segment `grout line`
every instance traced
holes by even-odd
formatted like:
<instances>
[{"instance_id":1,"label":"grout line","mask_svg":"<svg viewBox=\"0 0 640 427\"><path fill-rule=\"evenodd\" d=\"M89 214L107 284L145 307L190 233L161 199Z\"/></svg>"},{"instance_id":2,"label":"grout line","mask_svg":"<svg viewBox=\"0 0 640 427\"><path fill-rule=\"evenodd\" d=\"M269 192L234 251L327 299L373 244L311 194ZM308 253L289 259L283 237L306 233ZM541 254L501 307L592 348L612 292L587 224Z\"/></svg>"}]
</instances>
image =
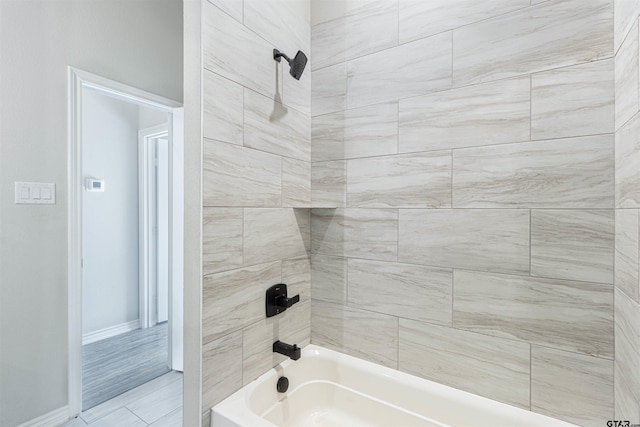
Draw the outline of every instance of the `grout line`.
<instances>
[{"instance_id":1,"label":"grout line","mask_svg":"<svg viewBox=\"0 0 640 427\"><path fill-rule=\"evenodd\" d=\"M448 32L453 32L460 29L472 26L478 23L484 22L492 19L511 14L522 11L531 7L530 4L510 11L501 13L463 25L438 32L432 34L422 35L404 42L400 42L400 37L398 36L398 41L397 45L387 47L377 51L358 55L345 59L348 61L359 59L381 52L403 46L411 43L421 41L426 39L444 34ZM321 70L337 64L333 63L333 64L322 65L322 67L314 68L313 71ZM340 18L338 17L323 22L317 23L311 27L315 27ZM399 8L398 10L398 35L400 27L399 20Z\"/></svg>"},{"instance_id":2,"label":"grout line","mask_svg":"<svg viewBox=\"0 0 640 427\"><path fill-rule=\"evenodd\" d=\"M480 274L484 275L503 276L526 278L537 280L546 280L563 283L577 283L577 284L610 286L613 287L613 283L592 282L581 280L540 276L530 276L528 272L526 273L481 270L456 266L447 266L428 264L424 264L408 261L396 261L388 259L372 258L366 258L359 256L347 255L349 256L338 255L331 253L317 252L312 255L316 256L336 258L347 258L355 260L369 261L381 263L393 263L402 264L410 266L418 266L436 270L456 271ZM260 263L262 264L269 264L268 263Z\"/></svg>"},{"instance_id":3,"label":"grout line","mask_svg":"<svg viewBox=\"0 0 640 427\"><path fill-rule=\"evenodd\" d=\"M129 408L126 406L123 407L123 408L132 414L146 425L148 426L149 424L145 421L133 411Z\"/></svg>"},{"instance_id":4,"label":"grout line","mask_svg":"<svg viewBox=\"0 0 640 427\"><path fill-rule=\"evenodd\" d=\"M463 85L437 89L431 91L396 99L392 99L361 105L354 107L349 107L339 110L310 116L313 118L349 111L381 104L397 101L408 100L421 97L426 97L431 95L440 94L444 92L455 90L459 90L467 88L472 88L476 86L499 82L503 82L509 80L523 78L528 76L571 68L577 66L581 66L589 64L594 64L603 61L613 60L614 56L608 56L592 61L582 62L545 69L533 72L530 72L482 81Z\"/></svg>"}]
</instances>

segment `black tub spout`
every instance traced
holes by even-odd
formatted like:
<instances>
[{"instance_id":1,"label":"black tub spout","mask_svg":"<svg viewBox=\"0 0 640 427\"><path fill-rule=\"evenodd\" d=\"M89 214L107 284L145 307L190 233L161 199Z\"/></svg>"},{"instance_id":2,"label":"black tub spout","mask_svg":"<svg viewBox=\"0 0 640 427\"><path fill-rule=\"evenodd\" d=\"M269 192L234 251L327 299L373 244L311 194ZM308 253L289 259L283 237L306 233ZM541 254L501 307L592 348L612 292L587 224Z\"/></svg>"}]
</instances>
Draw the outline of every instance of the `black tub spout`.
<instances>
[{"instance_id":1,"label":"black tub spout","mask_svg":"<svg viewBox=\"0 0 640 427\"><path fill-rule=\"evenodd\" d=\"M273 351L277 353L282 354L294 360L298 360L301 356L301 349L295 344L292 345L279 341L279 340L273 343Z\"/></svg>"}]
</instances>

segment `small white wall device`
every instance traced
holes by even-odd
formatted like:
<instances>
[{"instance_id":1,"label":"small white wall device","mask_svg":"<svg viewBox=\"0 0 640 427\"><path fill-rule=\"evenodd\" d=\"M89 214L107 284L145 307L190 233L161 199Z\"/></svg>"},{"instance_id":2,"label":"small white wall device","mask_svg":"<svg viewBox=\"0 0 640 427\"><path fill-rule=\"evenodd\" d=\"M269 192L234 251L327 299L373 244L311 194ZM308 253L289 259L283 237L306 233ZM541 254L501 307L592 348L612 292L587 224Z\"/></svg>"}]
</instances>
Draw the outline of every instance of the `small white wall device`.
<instances>
[{"instance_id":1,"label":"small white wall device","mask_svg":"<svg viewBox=\"0 0 640 427\"><path fill-rule=\"evenodd\" d=\"M104 192L105 190L105 180L96 179L92 178L87 178L86 181L86 190L90 192Z\"/></svg>"}]
</instances>

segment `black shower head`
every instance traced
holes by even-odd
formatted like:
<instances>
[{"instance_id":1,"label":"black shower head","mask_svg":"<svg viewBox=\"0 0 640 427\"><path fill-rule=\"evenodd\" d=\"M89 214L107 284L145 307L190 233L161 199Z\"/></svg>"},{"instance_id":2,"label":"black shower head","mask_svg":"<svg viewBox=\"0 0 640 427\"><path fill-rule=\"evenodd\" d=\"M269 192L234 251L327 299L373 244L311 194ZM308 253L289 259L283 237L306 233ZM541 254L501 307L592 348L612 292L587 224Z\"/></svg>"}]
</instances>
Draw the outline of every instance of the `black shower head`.
<instances>
[{"instance_id":1,"label":"black shower head","mask_svg":"<svg viewBox=\"0 0 640 427\"><path fill-rule=\"evenodd\" d=\"M299 80L306 66L307 62L307 57L302 51L298 51L295 57L291 59L286 55L282 53L278 50L274 48L273 56L276 61L280 62L282 57L286 59L290 66L290 74L297 80Z\"/></svg>"}]
</instances>

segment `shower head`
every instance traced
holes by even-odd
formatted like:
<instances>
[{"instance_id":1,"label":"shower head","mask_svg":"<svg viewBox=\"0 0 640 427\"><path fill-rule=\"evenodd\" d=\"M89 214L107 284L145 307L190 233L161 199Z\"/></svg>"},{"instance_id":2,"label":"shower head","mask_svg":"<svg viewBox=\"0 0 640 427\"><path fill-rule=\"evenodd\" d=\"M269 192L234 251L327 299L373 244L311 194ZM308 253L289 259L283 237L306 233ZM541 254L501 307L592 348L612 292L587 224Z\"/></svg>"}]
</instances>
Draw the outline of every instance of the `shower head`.
<instances>
[{"instance_id":1,"label":"shower head","mask_svg":"<svg viewBox=\"0 0 640 427\"><path fill-rule=\"evenodd\" d=\"M274 60L281 63L281 56L289 63L290 67L290 74L297 80L299 80L304 70L307 63L307 57L302 51L298 51L295 57L291 60L288 56L274 48L273 53Z\"/></svg>"}]
</instances>

